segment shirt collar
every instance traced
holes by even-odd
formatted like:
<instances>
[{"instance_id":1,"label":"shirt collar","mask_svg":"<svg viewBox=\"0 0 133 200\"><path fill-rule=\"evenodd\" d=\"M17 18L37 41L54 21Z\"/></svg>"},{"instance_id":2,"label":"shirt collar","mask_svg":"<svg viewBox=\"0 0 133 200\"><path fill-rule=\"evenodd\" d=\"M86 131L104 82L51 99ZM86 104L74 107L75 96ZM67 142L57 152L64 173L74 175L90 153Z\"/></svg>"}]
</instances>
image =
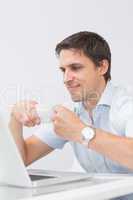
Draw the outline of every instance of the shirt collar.
<instances>
[{"instance_id":1,"label":"shirt collar","mask_svg":"<svg viewBox=\"0 0 133 200\"><path fill-rule=\"evenodd\" d=\"M114 90L115 92L115 87L112 83L111 81L108 81L104 90L102 94L100 99L97 104L96 107L100 105L111 106L113 98ZM81 114L84 110L85 109L83 105L83 102L78 102L76 103L75 104L75 111L79 114Z\"/></svg>"},{"instance_id":2,"label":"shirt collar","mask_svg":"<svg viewBox=\"0 0 133 200\"><path fill-rule=\"evenodd\" d=\"M112 101L113 97L114 90L115 88L112 83L111 81L108 81L104 90L99 101L98 100L97 106L100 105L104 105L111 106Z\"/></svg>"}]
</instances>

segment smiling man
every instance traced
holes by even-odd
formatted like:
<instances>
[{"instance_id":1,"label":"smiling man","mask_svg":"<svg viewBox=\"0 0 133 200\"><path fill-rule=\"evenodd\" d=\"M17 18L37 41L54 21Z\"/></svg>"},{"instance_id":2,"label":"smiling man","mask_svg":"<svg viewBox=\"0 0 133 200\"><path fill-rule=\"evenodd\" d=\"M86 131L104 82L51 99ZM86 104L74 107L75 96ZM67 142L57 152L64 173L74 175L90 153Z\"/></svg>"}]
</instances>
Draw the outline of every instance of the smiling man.
<instances>
[{"instance_id":1,"label":"smiling man","mask_svg":"<svg viewBox=\"0 0 133 200\"><path fill-rule=\"evenodd\" d=\"M65 39L56 46L56 53L59 59L59 67L63 74L64 84L68 90L74 103L74 112L63 106L56 106L52 118L52 123L39 128L37 132L29 138L24 141L22 135L23 125L30 127L40 123L40 119L36 111L36 102L21 102L16 104L13 109L10 122L10 127L11 131L25 163L27 165L47 154L57 148L62 148L66 142L70 142L77 158L82 167L88 172L127 173L133 173L133 130L132 126L133 118L133 99L131 95L129 95L127 89L119 86L114 86L111 80L110 70L111 68L111 53L108 43L99 35L95 33L86 31L74 34Z\"/></svg>"}]
</instances>

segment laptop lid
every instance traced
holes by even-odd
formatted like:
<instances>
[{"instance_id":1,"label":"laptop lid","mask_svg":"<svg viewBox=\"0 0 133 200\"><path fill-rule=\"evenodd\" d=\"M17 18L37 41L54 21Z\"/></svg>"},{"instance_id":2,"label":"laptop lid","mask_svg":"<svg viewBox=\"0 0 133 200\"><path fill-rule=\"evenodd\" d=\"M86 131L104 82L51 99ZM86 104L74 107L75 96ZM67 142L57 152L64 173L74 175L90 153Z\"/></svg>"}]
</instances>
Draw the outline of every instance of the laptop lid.
<instances>
[{"instance_id":1,"label":"laptop lid","mask_svg":"<svg viewBox=\"0 0 133 200\"><path fill-rule=\"evenodd\" d=\"M13 185L23 186L30 187L32 186L32 184L26 169L22 160L18 149L8 128L8 122L7 117L4 110L1 107L0 110L0 181L1 183L5 183Z\"/></svg>"}]
</instances>

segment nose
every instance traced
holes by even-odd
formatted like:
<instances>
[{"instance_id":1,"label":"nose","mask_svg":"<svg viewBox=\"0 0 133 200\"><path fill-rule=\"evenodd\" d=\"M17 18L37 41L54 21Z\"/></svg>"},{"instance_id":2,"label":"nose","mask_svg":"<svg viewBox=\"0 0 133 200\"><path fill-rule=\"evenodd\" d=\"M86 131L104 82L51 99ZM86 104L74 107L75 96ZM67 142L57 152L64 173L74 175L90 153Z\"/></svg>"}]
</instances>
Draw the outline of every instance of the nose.
<instances>
[{"instance_id":1,"label":"nose","mask_svg":"<svg viewBox=\"0 0 133 200\"><path fill-rule=\"evenodd\" d=\"M72 71L68 70L66 70L64 74L64 83L66 83L73 80L74 79L74 75Z\"/></svg>"}]
</instances>

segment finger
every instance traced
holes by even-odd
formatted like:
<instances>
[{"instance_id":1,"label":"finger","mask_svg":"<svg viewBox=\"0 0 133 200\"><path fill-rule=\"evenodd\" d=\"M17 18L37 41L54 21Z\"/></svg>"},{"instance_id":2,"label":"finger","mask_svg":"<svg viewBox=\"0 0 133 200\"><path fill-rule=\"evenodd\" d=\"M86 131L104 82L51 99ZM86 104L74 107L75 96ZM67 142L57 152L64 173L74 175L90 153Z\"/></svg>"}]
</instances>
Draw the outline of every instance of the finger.
<instances>
[{"instance_id":1,"label":"finger","mask_svg":"<svg viewBox=\"0 0 133 200\"><path fill-rule=\"evenodd\" d=\"M31 122L32 120L35 124L39 125L41 121L41 120L36 110L34 109L32 109L31 112L31 117L30 115Z\"/></svg>"},{"instance_id":2,"label":"finger","mask_svg":"<svg viewBox=\"0 0 133 200\"><path fill-rule=\"evenodd\" d=\"M32 120L35 116L35 108L34 108L30 105L25 105L27 106L25 110L24 110L29 119Z\"/></svg>"},{"instance_id":3,"label":"finger","mask_svg":"<svg viewBox=\"0 0 133 200\"><path fill-rule=\"evenodd\" d=\"M57 113L62 109L62 105L56 105L53 107L53 111L56 113Z\"/></svg>"},{"instance_id":4,"label":"finger","mask_svg":"<svg viewBox=\"0 0 133 200\"><path fill-rule=\"evenodd\" d=\"M55 116L52 116L51 119L53 122L56 120Z\"/></svg>"},{"instance_id":5,"label":"finger","mask_svg":"<svg viewBox=\"0 0 133 200\"><path fill-rule=\"evenodd\" d=\"M40 117L39 116L35 108L31 108L28 114L29 114L32 119L36 119Z\"/></svg>"},{"instance_id":6,"label":"finger","mask_svg":"<svg viewBox=\"0 0 133 200\"><path fill-rule=\"evenodd\" d=\"M25 121L24 124L25 126L32 127L38 124L36 122L35 120L28 119L30 120Z\"/></svg>"},{"instance_id":7,"label":"finger","mask_svg":"<svg viewBox=\"0 0 133 200\"><path fill-rule=\"evenodd\" d=\"M35 125L39 125L41 122L41 120L36 110L36 108L32 108L28 111L30 112L27 112L29 118L31 122Z\"/></svg>"},{"instance_id":8,"label":"finger","mask_svg":"<svg viewBox=\"0 0 133 200\"><path fill-rule=\"evenodd\" d=\"M24 113L22 115L21 113L20 120L22 124L24 124L28 122L29 120L28 116Z\"/></svg>"},{"instance_id":9,"label":"finger","mask_svg":"<svg viewBox=\"0 0 133 200\"><path fill-rule=\"evenodd\" d=\"M30 103L34 105L38 104L38 102L34 100L29 101L32 102Z\"/></svg>"},{"instance_id":10,"label":"finger","mask_svg":"<svg viewBox=\"0 0 133 200\"><path fill-rule=\"evenodd\" d=\"M35 101L30 101L30 108L32 108L36 109L36 107L38 103Z\"/></svg>"},{"instance_id":11,"label":"finger","mask_svg":"<svg viewBox=\"0 0 133 200\"><path fill-rule=\"evenodd\" d=\"M31 127L35 126L35 124L31 122L30 123L28 122L23 125L27 127Z\"/></svg>"},{"instance_id":12,"label":"finger","mask_svg":"<svg viewBox=\"0 0 133 200\"><path fill-rule=\"evenodd\" d=\"M37 119L36 120L36 125L39 125L41 123L41 119L39 118Z\"/></svg>"}]
</instances>

